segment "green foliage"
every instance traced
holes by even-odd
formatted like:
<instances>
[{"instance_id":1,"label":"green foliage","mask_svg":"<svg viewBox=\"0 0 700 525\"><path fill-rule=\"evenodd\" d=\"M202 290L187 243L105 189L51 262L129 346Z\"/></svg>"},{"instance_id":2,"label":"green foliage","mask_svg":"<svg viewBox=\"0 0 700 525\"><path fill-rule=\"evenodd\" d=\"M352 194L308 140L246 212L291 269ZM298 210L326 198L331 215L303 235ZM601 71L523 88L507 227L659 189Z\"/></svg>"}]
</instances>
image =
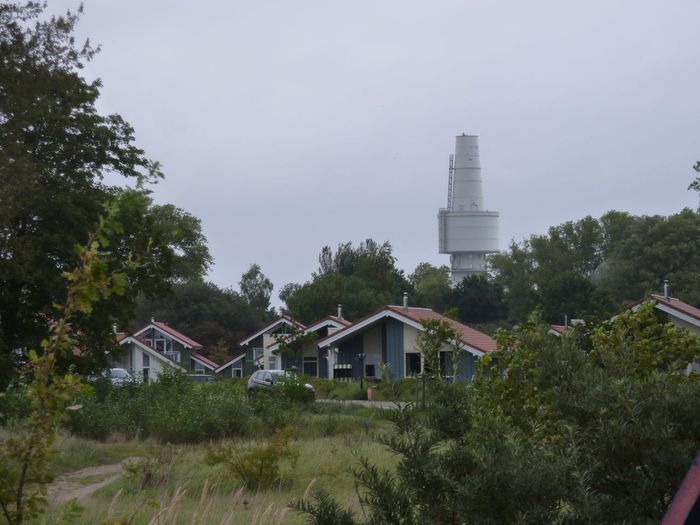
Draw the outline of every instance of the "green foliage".
<instances>
[{"instance_id":1,"label":"green foliage","mask_svg":"<svg viewBox=\"0 0 700 525\"><path fill-rule=\"evenodd\" d=\"M167 484L170 478L175 459L182 452L169 444L153 447L148 456L138 458L125 464L123 468L124 476L127 481L133 488L135 492L139 492L148 487L153 487Z\"/></svg>"},{"instance_id":2,"label":"green foliage","mask_svg":"<svg viewBox=\"0 0 700 525\"><path fill-rule=\"evenodd\" d=\"M282 463L287 463L293 470L299 455L299 451L289 443L295 432L294 427L287 427L274 434L265 444L249 448L242 447L240 443L234 442L223 443L217 447L211 447L207 454L207 463L212 464L222 464L234 475L243 482L246 487L254 491L268 489L282 482Z\"/></svg>"},{"instance_id":3,"label":"green foliage","mask_svg":"<svg viewBox=\"0 0 700 525\"><path fill-rule=\"evenodd\" d=\"M153 317L161 320L165 320L205 346L207 352L214 347L225 349L219 357L230 357L233 349L237 348L237 343L251 333L258 329L268 321L265 315L253 307L237 292L229 288L220 288L213 283L200 281L191 281L184 283L176 283L172 288L172 294L164 294L157 297L147 298L143 296L139 297L133 327L138 329L145 324ZM218 362L209 352L207 356Z\"/></svg>"},{"instance_id":4,"label":"green foliage","mask_svg":"<svg viewBox=\"0 0 700 525\"><path fill-rule=\"evenodd\" d=\"M318 334L314 332L307 332L295 326L291 326L289 330L289 334L274 336L279 347L273 352L285 357L287 363L292 363L287 368L293 367L300 371L303 363L302 359L305 351L317 349L314 344L318 338Z\"/></svg>"},{"instance_id":5,"label":"green foliage","mask_svg":"<svg viewBox=\"0 0 700 525\"><path fill-rule=\"evenodd\" d=\"M36 347L49 334L46 319L56 319L61 314L53 306L67 302L63 272L75 266L81 258L74 246L86 245L106 208L114 208L113 223L102 228L98 242L110 244L110 254L100 262L111 270L115 292L92 303L90 312L77 312L72 321L75 337L83 352L80 360L69 354L59 357L58 365L65 370L71 364L88 369L105 365L105 351L114 349L110 328L115 318L124 326L129 317L137 291L151 292L162 289L169 281L200 278L211 261L198 220L173 206L154 206L142 185L162 177L158 164L150 161L134 143L134 129L118 115L100 115L96 108L101 86L100 80L89 82L80 74L84 65L97 51L86 42L83 46L76 45L73 34L81 10L52 18L44 14L45 2L20 3L0 3L0 174L0 312L0 387L5 388L20 364L14 358L14 349ZM136 183L135 190L118 190L103 183L106 174L118 174ZM135 257L142 264L130 266ZM88 295L90 283L82 283Z\"/></svg>"},{"instance_id":6,"label":"green foliage","mask_svg":"<svg viewBox=\"0 0 700 525\"><path fill-rule=\"evenodd\" d=\"M67 422L68 429L78 436L103 440L114 434L143 438L150 437L162 442L179 443L191 443L228 437L249 435L257 429L250 406L244 398L241 384L225 381L214 383L194 383L184 373L176 371L166 371L159 376L159 381L146 384L107 387L106 395L99 396L93 391L82 394L75 402L83 405L83 410L73 413Z\"/></svg>"},{"instance_id":7,"label":"green foliage","mask_svg":"<svg viewBox=\"0 0 700 525\"><path fill-rule=\"evenodd\" d=\"M300 321L309 323L335 312L338 302L342 302L345 317L349 319L359 318L384 305L400 301L401 294L410 287L402 272L395 267L395 261L390 243L386 242L381 245L369 238L356 248L349 243L339 245L335 253L327 246L323 248L319 257L319 271L312 275L312 279L303 284L287 284L280 293L280 297L285 303L289 314Z\"/></svg>"},{"instance_id":8,"label":"green foliage","mask_svg":"<svg viewBox=\"0 0 700 525\"><path fill-rule=\"evenodd\" d=\"M311 525L356 525L354 514L350 511L343 508L324 491L320 490L314 490L310 500L304 499L295 499L289 505L294 509L305 514L307 523Z\"/></svg>"},{"instance_id":9,"label":"green foliage","mask_svg":"<svg viewBox=\"0 0 700 525\"><path fill-rule=\"evenodd\" d=\"M504 292L503 286L487 275L472 275L463 279L454 289L451 296L451 304L458 310L458 318L461 322L469 324L480 323L487 323L508 318L508 308L503 299Z\"/></svg>"},{"instance_id":10,"label":"green foliage","mask_svg":"<svg viewBox=\"0 0 700 525\"><path fill-rule=\"evenodd\" d=\"M700 281L697 277L697 268L700 263L700 245L697 241L697 232L700 227L700 214L685 208L679 213L669 216L633 216L626 213L611 211L597 219L589 217L550 228L547 235L534 235L522 243L513 243L509 251L491 256L491 265L495 274L495 282L503 288L503 296L512 319L524 321L537 306L541 306L544 320L561 324L565 315L572 317L597 317L641 299L648 293L659 290L664 279L670 279L676 296L692 304L700 302Z\"/></svg>"},{"instance_id":11,"label":"green foliage","mask_svg":"<svg viewBox=\"0 0 700 525\"><path fill-rule=\"evenodd\" d=\"M271 281L262 272L259 264L252 264L248 270L241 276L240 286L241 294L246 300L250 306L262 312L267 312L270 308L270 301L273 285Z\"/></svg>"},{"instance_id":12,"label":"green foliage","mask_svg":"<svg viewBox=\"0 0 700 525\"><path fill-rule=\"evenodd\" d=\"M612 323L589 330L579 326L562 337L553 337L537 315L510 332L499 334L500 351L482 360L479 373L471 384L436 383L432 402L425 411L410 406L392 413L394 431L381 439L399 460L394 469L381 468L365 459L353 470L368 517L362 523L448 524L459 523L659 523L700 444L700 423L695 416L700 408L700 383L697 376L677 372L698 355L698 338L663 322L650 306L616 318Z\"/></svg>"},{"instance_id":13,"label":"green foliage","mask_svg":"<svg viewBox=\"0 0 700 525\"><path fill-rule=\"evenodd\" d=\"M433 266L429 263L420 263L416 267L413 273L410 274L408 279L413 288L414 292L411 302L417 306L427 307L439 312L444 312L451 303L452 289L450 283L449 268L443 265L438 268Z\"/></svg>"},{"instance_id":14,"label":"green foliage","mask_svg":"<svg viewBox=\"0 0 700 525\"><path fill-rule=\"evenodd\" d=\"M57 308L61 314L58 320L51 326L48 338L42 341L40 354L34 350L29 350L27 370L32 379L26 390L26 398L30 408L28 417L16 424L13 434L0 442L0 508L7 524L19 524L37 515L45 502L46 484L52 479L51 466L54 453L52 446L55 439L56 427L72 411L80 411L81 405L69 406L72 399L81 389L80 379L72 373L62 374L57 371L57 358L72 351L76 341L73 336L72 319L80 315L90 315L96 302L112 295L122 293L123 274L110 270L105 260L108 242L104 233L115 227L108 221L100 220L100 228L84 248L78 248L79 263L74 270L62 274L68 284L66 302Z\"/></svg>"},{"instance_id":15,"label":"green foliage","mask_svg":"<svg viewBox=\"0 0 700 525\"><path fill-rule=\"evenodd\" d=\"M642 305L636 313L625 312L616 317L614 322L596 329L591 336L592 348L591 356L610 374L621 376L649 376L656 372L683 373L692 361L700 359L700 340L693 334L670 323L661 322L662 315L655 308L653 302Z\"/></svg>"}]
</instances>

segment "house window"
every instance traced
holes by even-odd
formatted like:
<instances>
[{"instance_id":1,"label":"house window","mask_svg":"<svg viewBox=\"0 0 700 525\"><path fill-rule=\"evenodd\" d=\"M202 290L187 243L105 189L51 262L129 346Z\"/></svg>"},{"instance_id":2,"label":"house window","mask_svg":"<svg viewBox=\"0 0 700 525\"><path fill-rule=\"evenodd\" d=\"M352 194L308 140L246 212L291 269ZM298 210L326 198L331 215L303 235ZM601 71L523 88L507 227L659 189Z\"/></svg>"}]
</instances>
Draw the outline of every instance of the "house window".
<instances>
[{"instance_id":1,"label":"house window","mask_svg":"<svg viewBox=\"0 0 700 525\"><path fill-rule=\"evenodd\" d=\"M153 344L154 348L160 352L165 353L172 352L172 340L159 333L154 334Z\"/></svg>"},{"instance_id":2,"label":"house window","mask_svg":"<svg viewBox=\"0 0 700 525\"><path fill-rule=\"evenodd\" d=\"M242 369L243 368L232 368L232 377L235 378L239 378L243 376Z\"/></svg>"},{"instance_id":3,"label":"house window","mask_svg":"<svg viewBox=\"0 0 700 525\"><path fill-rule=\"evenodd\" d=\"M365 367L365 376L368 377L375 377L376 373L376 368L374 364L366 364Z\"/></svg>"},{"instance_id":4,"label":"house window","mask_svg":"<svg viewBox=\"0 0 700 525\"><path fill-rule=\"evenodd\" d=\"M421 373L421 353L406 353L405 362L406 360L406 376L417 375Z\"/></svg>"},{"instance_id":5,"label":"house window","mask_svg":"<svg viewBox=\"0 0 700 525\"><path fill-rule=\"evenodd\" d=\"M196 374L204 374L205 372L204 366L200 363L196 361L193 359L191 359L190 364L191 368L193 369Z\"/></svg>"},{"instance_id":6,"label":"house window","mask_svg":"<svg viewBox=\"0 0 700 525\"><path fill-rule=\"evenodd\" d=\"M277 368L277 360L276 356L270 356L268 359L269 369L274 370L278 369Z\"/></svg>"},{"instance_id":7,"label":"house window","mask_svg":"<svg viewBox=\"0 0 700 525\"><path fill-rule=\"evenodd\" d=\"M144 384L149 382L150 362L150 356L146 353L142 354L142 372L143 380Z\"/></svg>"},{"instance_id":8,"label":"house window","mask_svg":"<svg viewBox=\"0 0 700 525\"><path fill-rule=\"evenodd\" d=\"M442 377L450 378L454 375L453 360L453 355L451 351L447 352L440 352L440 369Z\"/></svg>"},{"instance_id":9,"label":"house window","mask_svg":"<svg viewBox=\"0 0 700 525\"><path fill-rule=\"evenodd\" d=\"M317 357L303 357L303 374L315 377L318 375L317 368L318 370Z\"/></svg>"},{"instance_id":10,"label":"house window","mask_svg":"<svg viewBox=\"0 0 700 525\"><path fill-rule=\"evenodd\" d=\"M262 360L258 361L258 359L261 359L265 351L261 348L253 348L253 363L260 366L261 369L263 366Z\"/></svg>"},{"instance_id":11,"label":"house window","mask_svg":"<svg viewBox=\"0 0 700 525\"><path fill-rule=\"evenodd\" d=\"M178 351L168 351L170 352L165 352L165 356L177 363L181 363L181 353Z\"/></svg>"}]
</instances>

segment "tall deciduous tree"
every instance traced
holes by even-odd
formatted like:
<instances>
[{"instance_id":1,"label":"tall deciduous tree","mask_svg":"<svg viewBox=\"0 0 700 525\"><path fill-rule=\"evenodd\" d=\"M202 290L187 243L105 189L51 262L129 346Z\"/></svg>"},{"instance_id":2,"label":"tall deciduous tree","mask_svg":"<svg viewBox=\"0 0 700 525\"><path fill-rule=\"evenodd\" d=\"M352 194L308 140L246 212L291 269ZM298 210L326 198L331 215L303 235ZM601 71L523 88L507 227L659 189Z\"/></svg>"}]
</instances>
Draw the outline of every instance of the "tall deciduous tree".
<instances>
[{"instance_id":1,"label":"tall deciduous tree","mask_svg":"<svg viewBox=\"0 0 700 525\"><path fill-rule=\"evenodd\" d=\"M75 265L78 258L74 247L85 243L107 208L119 201L120 223L104 234L110 236L110 248L115 258L137 257L140 261L137 272L129 275L121 304L111 298L96 305L94 316L74 321L88 346L100 355L108 343L111 314L128 311L136 288L155 289L167 281L201 275L210 261L198 220L174 208L153 206L142 185L162 176L158 164L150 161L134 143L133 128L118 115L100 115L95 106L102 85L99 80L89 82L80 74L84 63L96 53L89 43L76 47L73 32L79 12L48 18L40 1L23 4L7 3L0 4L0 375L1 385L11 372L13 350L36 343L48 331L48 321L56 315L52 305L63 302L65 292L61 278L62 271ZM104 184L103 179L107 173L121 175L135 183L137 190L121 192Z\"/></svg>"},{"instance_id":2,"label":"tall deciduous tree","mask_svg":"<svg viewBox=\"0 0 700 525\"><path fill-rule=\"evenodd\" d=\"M413 297L411 302L417 306L421 306L430 308L438 312L444 312L450 305L452 290L450 283L449 268L445 266L436 267L426 262L417 265L414 271L410 274L408 279L413 289Z\"/></svg>"},{"instance_id":3,"label":"tall deciduous tree","mask_svg":"<svg viewBox=\"0 0 700 525\"><path fill-rule=\"evenodd\" d=\"M312 275L312 279L303 284L288 284L281 290L280 297L286 304L287 311L293 316L303 322L312 322L335 312L337 304L342 303L344 316L350 319L358 318L381 306L394 302L399 302L403 291L410 289L410 285L401 271L396 268L391 246L389 242L380 244L369 238L355 248L351 243L340 244L335 253L327 246L322 249L319 258L319 270Z\"/></svg>"},{"instance_id":4,"label":"tall deciduous tree","mask_svg":"<svg viewBox=\"0 0 700 525\"><path fill-rule=\"evenodd\" d=\"M273 282L263 274L258 264L252 264L248 270L243 274L239 283L241 294L248 302L251 306L265 312L269 310L270 306L270 300L273 288Z\"/></svg>"}]
</instances>

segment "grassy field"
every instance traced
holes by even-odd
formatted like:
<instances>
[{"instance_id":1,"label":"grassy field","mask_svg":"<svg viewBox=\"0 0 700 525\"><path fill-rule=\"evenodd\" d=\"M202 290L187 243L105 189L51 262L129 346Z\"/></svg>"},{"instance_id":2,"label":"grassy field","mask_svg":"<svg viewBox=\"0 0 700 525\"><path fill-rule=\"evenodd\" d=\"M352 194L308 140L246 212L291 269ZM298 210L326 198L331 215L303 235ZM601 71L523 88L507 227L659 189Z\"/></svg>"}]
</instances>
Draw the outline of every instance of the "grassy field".
<instances>
[{"instance_id":1,"label":"grassy field","mask_svg":"<svg viewBox=\"0 0 700 525\"><path fill-rule=\"evenodd\" d=\"M239 524L304 523L304 517L286 508L291 500L310 494L313 488L323 489L334 496L339 502L361 513L353 480L348 470L356 461L356 455L366 456L379 465L391 465L393 458L385 447L376 442L376 434L387 431L388 426L379 412L364 408L329 406L316 413L305 414L295 425L295 434L290 443L299 454L296 463L282 462L281 479L274 487L257 492L247 490L243 483L224 466L207 464L207 451L221 443L176 446L145 441L115 441L103 443L65 436L58 440L57 472L64 473L90 466L117 462L130 457L154 457L161 481L142 487L142 477L126 472L113 482L79 501L82 511L70 522L78 524L146 524L150 523L171 524ZM52 505L45 516L35 523L68 523L71 505ZM248 439L236 441L243 450L260 444L262 439ZM89 484L92 480L88 477L83 483Z\"/></svg>"}]
</instances>

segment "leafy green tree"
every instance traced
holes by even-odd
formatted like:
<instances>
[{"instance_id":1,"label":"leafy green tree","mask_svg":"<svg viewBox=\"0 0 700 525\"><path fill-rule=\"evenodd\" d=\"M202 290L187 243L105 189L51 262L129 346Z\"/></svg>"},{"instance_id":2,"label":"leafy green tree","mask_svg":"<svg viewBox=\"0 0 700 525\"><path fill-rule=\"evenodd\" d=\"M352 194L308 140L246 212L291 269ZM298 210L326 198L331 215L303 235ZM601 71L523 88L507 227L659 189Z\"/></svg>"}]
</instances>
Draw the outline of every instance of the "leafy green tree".
<instances>
[{"instance_id":1,"label":"leafy green tree","mask_svg":"<svg viewBox=\"0 0 700 525\"><path fill-rule=\"evenodd\" d=\"M139 300L134 321L131 325L132 329L140 328L152 318L166 322L178 330L204 345L204 353L217 362L222 362L223 357L233 355L238 349L237 343L251 333L257 330L267 322L266 314L253 306L232 288L221 288L211 282L197 281L173 284L172 291L150 299L142 296Z\"/></svg>"},{"instance_id":2,"label":"leafy green tree","mask_svg":"<svg viewBox=\"0 0 700 525\"><path fill-rule=\"evenodd\" d=\"M700 304L700 281L697 269L700 262L700 245L697 241L697 232L700 227L700 215L689 208L670 216L633 216L626 213L611 211L596 220L589 217L550 228L548 235L533 236L525 242L512 244L508 252L493 255L491 261L496 283L502 286L511 318L523 322L536 307L541 307L546 321L561 323L564 317L600 317L640 299L652 292L659 290L663 281L668 278L672 284L674 295L689 303Z\"/></svg>"},{"instance_id":3,"label":"leafy green tree","mask_svg":"<svg viewBox=\"0 0 700 525\"><path fill-rule=\"evenodd\" d=\"M270 300L273 287L273 282L263 274L258 264L252 264L248 270L241 276L240 286L241 294L248 302L251 306L261 311L266 312L270 309Z\"/></svg>"},{"instance_id":4,"label":"leafy green tree","mask_svg":"<svg viewBox=\"0 0 700 525\"><path fill-rule=\"evenodd\" d=\"M302 370L304 352L310 348L314 348L314 344L318 337L317 333L303 331L294 326L290 328L290 333L284 335L276 336L276 341L278 344L278 348L275 353L285 357L291 363L290 367L294 367L298 370Z\"/></svg>"},{"instance_id":5,"label":"leafy green tree","mask_svg":"<svg viewBox=\"0 0 700 525\"><path fill-rule=\"evenodd\" d=\"M458 308L458 319L465 323L487 323L507 318L508 308L503 299L503 287L487 275L472 275L464 278L451 292L451 304Z\"/></svg>"},{"instance_id":6,"label":"leafy green tree","mask_svg":"<svg viewBox=\"0 0 700 525\"><path fill-rule=\"evenodd\" d=\"M412 303L416 305L430 308L438 312L442 313L449 307L452 291L449 274L449 268L444 265L438 268L426 262L419 264L409 276L408 279L413 289Z\"/></svg>"},{"instance_id":7,"label":"leafy green tree","mask_svg":"<svg viewBox=\"0 0 700 525\"><path fill-rule=\"evenodd\" d=\"M287 284L280 293L280 298L285 302L287 313L303 322L312 322L335 312L337 304L342 303L345 318L352 319L361 317L384 305L401 301L402 292L411 288L402 272L396 268L391 246L388 242L379 244L370 239L353 248L352 243L341 244L334 254L328 245L320 253L318 271L312 274L312 279L303 284Z\"/></svg>"},{"instance_id":8,"label":"leafy green tree","mask_svg":"<svg viewBox=\"0 0 700 525\"><path fill-rule=\"evenodd\" d=\"M211 260L197 219L171 206L154 206L142 186L162 176L159 166L134 145L133 128L118 115L100 115L95 107L102 86L99 80L90 82L81 76L81 69L96 53L89 43L76 47L73 32L80 12L49 18L43 12L46 5L40 2L6 3L0 4L0 188L0 304L0 386L14 373L13 350L35 345L48 333L48 321L58 315L52 305L66 301L61 272L78 264L74 247L87 242L105 208L118 203L119 215L111 230L102 233L109 238L115 267L126 263L130 253L142 262L127 278L124 296L102 299L89 317L79 315L74 319L81 346L96 366L111 342L105 328L115 319L123 321L133 309L134 290L155 291L175 280L201 277ZM106 186L102 178L107 174L119 174L136 184L136 190L120 190Z\"/></svg>"},{"instance_id":9,"label":"leafy green tree","mask_svg":"<svg viewBox=\"0 0 700 525\"><path fill-rule=\"evenodd\" d=\"M456 359L459 354L459 342L461 342L461 337L451 325L449 322L439 319L430 319L422 322L423 330L419 332L416 338L415 346L421 355L423 366L421 377L421 393L422 405L425 406L426 400L426 392L428 384L432 384L435 379L442 378L445 373L451 373L443 369L441 361L441 352L446 350L451 343L457 342L456 348L452 347L453 353L452 359Z\"/></svg>"},{"instance_id":10,"label":"leafy green tree","mask_svg":"<svg viewBox=\"0 0 700 525\"><path fill-rule=\"evenodd\" d=\"M436 382L434 396L425 411L409 407L391 413L394 431L379 438L397 457L396 467L382 468L363 458L353 470L366 518L361 523L445 524L464 523L569 523L574 524L659 523L700 443L700 423L695 415L700 408L700 382L697 376L679 374L680 368L700 355L700 339L658 317L651 305L634 312L620 315L612 322L591 328L575 327L562 338L549 335L549 326L536 315L509 332L499 334L499 351L482 358L479 372L472 383ZM337 506L327 505L338 516Z\"/></svg>"},{"instance_id":11,"label":"leafy green tree","mask_svg":"<svg viewBox=\"0 0 700 525\"><path fill-rule=\"evenodd\" d=\"M696 235L700 228L700 215L688 208L668 217L654 216L631 217L615 213L606 214L601 220L607 228L616 231L610 238L615 240L604 244L605 261L598 273L596 284L607 292L618 306L628 304L651 292L660 290L664 280L670 280L674 295L691 304L700 304L700 274L698 270L700 263L700 244Z\"/></svg>"},{"instance_id":12,"label":"leafy green tree","mask_svg":"<svg viewBox=\"0 0 700 525\"><path fill-rule=\"evenodd\" d=\"M98 234L91 238L87 246L78 250L78 266L71 271L64 272L63 277L68 284L65 303L59 307L60 318L52 324L48 337L41 344L41 352L30 350L28 371L32 378L27 393L31 406L31 412L14 430L12 434L0 440L0 509L7 524L18 525L38 515L46 501L46 486L52 479L51 465L54 455L52 446L55 439L57 426L68 414L67 410L80 410L81 406L67 406L81 388L79 377L71 373L63 374L56 367L61 355L72 353L75 343L75 328L71 322L77 315L92 315L95 304L101 300L123 292L128 273L110 270L107 238L103 235L109 227L102 222ZM128 263L133 267L135 262Z\"/></svg>"}]
</instances>

